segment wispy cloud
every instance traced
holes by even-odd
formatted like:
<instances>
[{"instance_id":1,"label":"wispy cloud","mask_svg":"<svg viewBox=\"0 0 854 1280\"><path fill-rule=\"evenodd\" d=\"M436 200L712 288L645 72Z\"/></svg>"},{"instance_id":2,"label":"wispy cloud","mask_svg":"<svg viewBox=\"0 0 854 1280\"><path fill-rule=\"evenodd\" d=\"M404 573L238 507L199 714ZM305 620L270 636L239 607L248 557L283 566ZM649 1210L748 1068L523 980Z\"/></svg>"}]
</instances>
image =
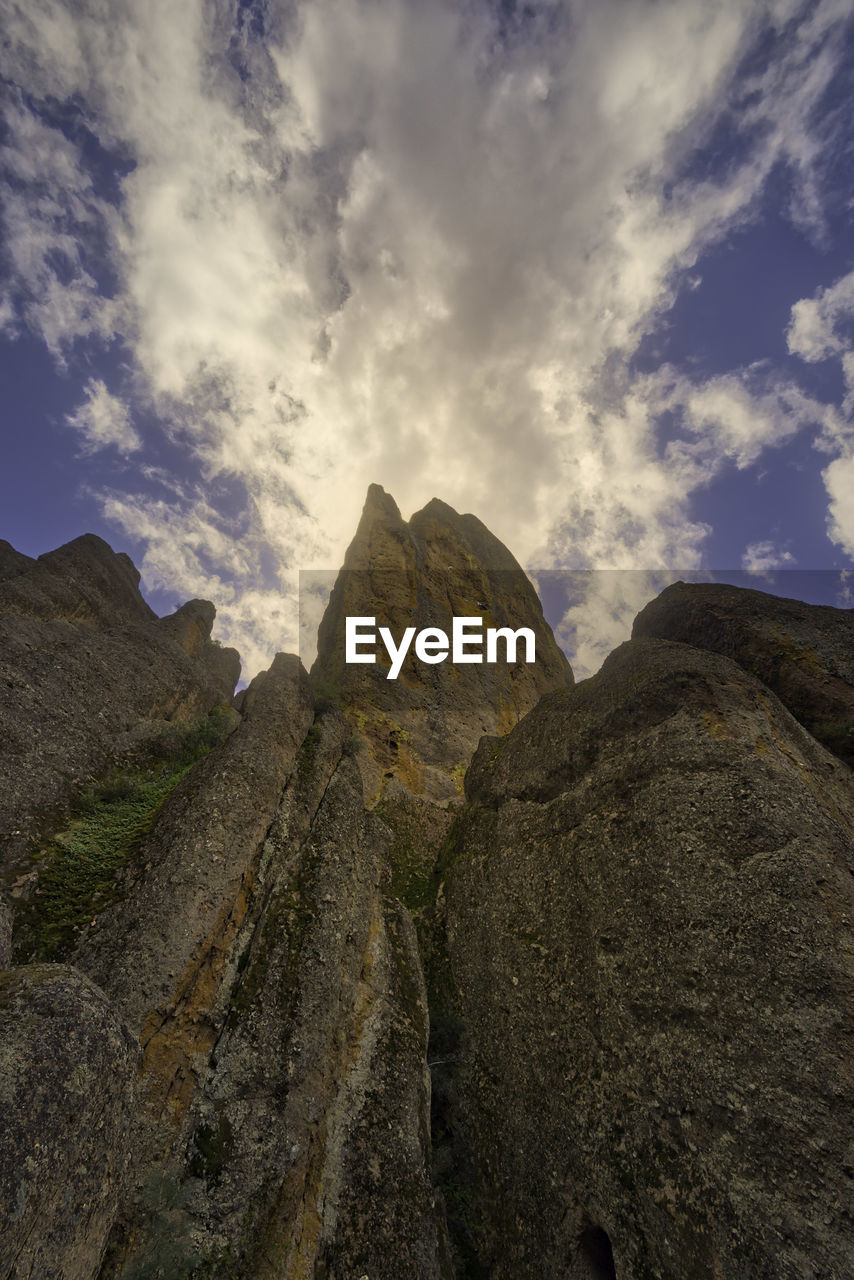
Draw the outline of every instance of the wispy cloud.
<instances>
[{"instance_id":1,"label":"wispy cloud","mask_svg":"<svg viewBox=\"0 0 854 1280\"><path fill-rule=\"evenodd\" d=\"M109 446L113 446L124 456L142 448L142 442L131 421L127 405L117 397L110 393L102 379L91 379L86 388L86 399L73 414L66 416L67 424L81 436L83 452L93 453Z\"/></svg>"},{"instance_id":2,"label":"wispy cloud","mask_svg":"<svg viewBox=\"0 0 854 1280\"><path fill-rule=\"evenodd\" d=\"M629 363L641 337L655 326L705 249L751 217L773 166L786 162L795 177L793 215L819 236L823 168L834 141L813 117L837 64L846 5L663 0L655 5L540 3L517 29L500 31L495 9L483 3L329 0L266 6L264 40L230 2L79 3L73 11L53 0L23 6L6 2L2 73L23 91L8 102L10 197L5 223L17 317L66 362L75 344L123 337L133 373L120 396L155 413L200 480L155 501L146 485L103 496L105 513L146 548L142 569L150 586L217 599L223 633L258 664L294 636L297 568L338 564L369 481L383 482L408 512L435 495L478 514L529 563L641 567L698 565L707 528L691 516L690 497L727 463L742 467L821 418L820 407L772 373L742 372L697 385L675 370L633 377ZM238 478L246 494L238 536L204 488L219 476ZM736 139L730 163L699 177L691 158L724 125ZM682 416L681 443L661 446L656 421L665 409ZM754 72L744 61L761 40L778 42L773 66ZM105 195L96 170L120 162L116 193ZM280 582L263 582L257 565L270 556Z\"/></svg>"},{"instance_id":3,"label":"wispy cloud","mask_svg":"<svg viewBox=\"0 0 854 1280\"><path fill-rule=\"evenodd\" d=\"M742 557L742 567L749 572L765 576L773 582L773 570L790 567L795 564L795 558L791 552L776 545L770 539L752 543L747 546Z\"/></svg>"}]
</instances>

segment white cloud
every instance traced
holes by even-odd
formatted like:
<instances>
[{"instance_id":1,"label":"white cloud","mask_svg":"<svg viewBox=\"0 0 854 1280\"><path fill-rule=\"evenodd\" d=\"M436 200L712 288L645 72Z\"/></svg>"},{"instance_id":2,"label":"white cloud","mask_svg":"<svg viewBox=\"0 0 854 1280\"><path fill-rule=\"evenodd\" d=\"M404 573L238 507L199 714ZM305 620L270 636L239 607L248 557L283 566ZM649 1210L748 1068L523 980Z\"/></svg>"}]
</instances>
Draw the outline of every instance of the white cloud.
<instances>
[{"instance_id":1,"label":"white cloud","mask_svg":"<svg viewBox=\"0 0 854 1280\"><path fill-rule=\"evenodd\" d=\"M770 539L752 543L747 546L742 556L742 567L749 572L771 577L771 571L782 568L791 567L795 564L795 557L787 550L777 547Z\"/></svg>"},{"instance_id":2,"label":"white cloud","mask_svg":"<svg viewBox=\"0 0 854 1280\"><path fill-rule=\"evenodd\" d=\"M848 417L854 416L854 272L850 272L827 288L819 290L813 297L799 300L792 308L787 337L790 352L809 362L816 362L835 357L839 358L846 391L842 407Z\"/></svg>"},{"instance_id":3,"label":"white cloud","mask_svg":"<svg viewBox=\"0 0 854 1280\"><path fill-rule=\"evenodd\" d=\"M701 482L704 468L708 480L729 460L742 470L753 464L766 449L782 445L807 426L829 427L837 421L833 408L806 394L790 379L783 377L763 363L696 383L666 365L642 385L651 412L676 411L684 428L698 440L698 446L686 451L683 445L673 445L672 454L693 455L699 469L694 483Z\"/></svg>"},{"instance_id":4,"label":"white cloud","mask_svg":"<svg viewBox=\"0 0 854 1280\"><path fill-rule=\"evenodd\" d=\"M57 128L49 126L12 98L3 113L7 139L0 151L0 161L7 180L3 203L4 248L9 280L3 311L11 316L8 325L21 320L40 337L61 365L71 344L82 338L111 339L119 325L121 309L116 299L104 295L90 268L91 248L113 239L118 219L112 207L97 195L77 149Z\"/></svg>"},{"instance_id":5,"label":"white cloud","mask_svg":"<svg viewBox=\"0 0 854 1280\"><path fill-rule=\"evenodd\" d=\"M842 414L833 414L826 423L821 442L825 452L838 454L821 474L829 499L827 523L828 535L847 555L854 557L854 397L854 271L809 298L801 299L793 306L787 335L789 350L810 363L835 357L839 359L846 392L842 405Z\"/></svg>"},{"instance_id":6,"label":"white cloud","mask_svg":"<svg viewBox=\"0 0 854 1280\"><path fill-rule=\"evenodd\" d=\"M854 455L848 453L837 458L823 471L822 476L830 500L828 518L828 533L832 540L839 545L846 555L854 558Z\"/></svg>"},{"instance_id":7,"label":"white cloud","mask_svg":"<svg viewBox=\"0 0 854 1280\"><path fill-rule=\"evenodd\" d=\"M13 100L7 162L14 177L7 223L20 316L62 360L75 342L122 333L134 364L133 397L155 411L188 459L187 474L234 477L246 488L245 518L237 533L194 484L164 506L138 492L105 497L105 512L147 548L142 567L147 584L215 598L231 638L257 662L294 636L295 569L339 564L369 481L384 483L407 513L435 495L479 516L528 563L650 567L698 565L707 529L690 518L690 495L730 462L742 467L820 417L820 408L790 385L749 371L695 385L676 372L632 380L626 368L641 336L654 326L705 248L751 216L770 169L784 158L798 173L798 217L813 228L826 138L817 136L811 118L841 54L835 33L847 14L835 0L810 5L662 0L653 6L617 3L537 6L524 32L502 45L487 6L354 0L268 5L266 47L244 31L234 45L234 5L84 0L71 12L58 0L36 0L25 9L7 2L2 71L35 98L73 101L91 135L127 161L116 209L100 194L74 137ZM741 137L739 159L714 180L686 178L688 159L722 121ZM775 65L746 84L736 70L770 22L783 34ZM655 417L666 409L682 416L682 442L660 449ZM99 287L90 250L95 240L107 256L116 296ZM281 586L258 588L261 551L272 552Z\"/></svg>"},{"instance_id":8,"label":"white cloud","mask_svg":"<svg viewBox=\"0 0 854 1280\"><path fill-rule=\"evenodd\" d=\"M831 286L821 290L813 297L802 299L793 305L787 337L789 351L810 362L815 362L846 353L850 348L852 341L841 332L842 323L854 318L854 271L842 277Z\"/></svg>"},{"instance_id":9,"label":"white cloud","mask_svg":"<svg viewBox=\"0 0 854 1280\"><path fill-rule=\"evenodd\" d=\"M82 437L83 452L93 453L109 446L115 446L120 454L125 455L138 451L142 446L142 442L131 421L127 405L108 391L104 382L95 378L87 384L86 399L73 414L66 417L67 424Z\"/></svg>"}]
</instances>

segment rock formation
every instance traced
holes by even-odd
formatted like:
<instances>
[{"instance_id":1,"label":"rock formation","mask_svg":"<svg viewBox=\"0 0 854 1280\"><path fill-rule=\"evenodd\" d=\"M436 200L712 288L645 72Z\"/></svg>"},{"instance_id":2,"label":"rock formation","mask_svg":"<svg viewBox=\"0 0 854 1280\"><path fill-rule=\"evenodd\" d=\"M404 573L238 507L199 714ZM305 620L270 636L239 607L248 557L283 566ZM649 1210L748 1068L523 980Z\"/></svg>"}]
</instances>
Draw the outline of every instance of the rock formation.
<instances>
[{"instance_id":1,"label":"rock formation","mask_svg":"<svg viewBox=\"0 0 854 1280\"><path fill-rule=\"evenodd\" d=\"M0 971L0 1206L0 1275L18 1280L47 1276L84 1280L97 1274L106 1240L125 1186L129 1135L134 1112L134 1092L138 1048L103 993L76 969L57 965L34 965Z\"/></svg>"},{"instance_id":2,"label":"rock formation","mask_svg":"<svg viewBox=\"0 0 854 1280\"><path fill-rule=\"evenodd\" d=\"M323 622L311 681L297 659L282 654L228 707L238 659L210 641L214 606L197 600L158 620L140 597L134 566L90 535L34 562L0 542L0 730L0 1234L0 1280L273 1280L543 1280L851 1280L851 1036L854 803L851 782L852 614L727 588L671 587L638 617L634 637L577 687L518 564L479 522L435 500L406 524L389 496L374 485ZM341 627L346 614L377 616L378 625L450 628L452 613L536 632L538 661L490 667L405 664L399 680L342 662Z\"/></svg>"},{"instance_id":3,"label":"rock formation","mask_svg":"<svg viewBox=\"0 0 854 1280\"><path fill-rule=\"evenodd\" d=\"M127 556L115 553L99 538L87 534L33 561L5 544L0 547L0 777L0 890L30 893L34 886L30 860L45 833L59 828L72 802L94 780L129 758L139 757L166 722L188 722L231 698L239 673L238 655L209 641L214 608L206 602L192 602L173 618L157 619L138 591L139 575ZM186 611L192 607L195 634L191 641Z\"/></svg>"},{"instance_id":4,"label":"rock formation","mask_svg":"<svg viewBox=\"0 0 854 1280\"><path fill-rule=\"evenodd\" d=\"M854 763L854 611L814 605L720 584L687 584L679 582L666 589L637 616L632 634L679 641L731 657L773 690L788 709L821 743L849 764Z\"/></svg>"},{"instance_id":5,"label":"rock formation","mask_svg":"<svg viewBox=\"0 0 854 1280\"><path fill-rule=\"evenodd\" d=\"M455 1070L462 1130L480 1177L475 1192L486 1273L497 1278L575 1275L646 1278L844 1276L851 1273L851 1029L854 812L850 770L811 738L769 689L730 660L681 644L638 638L616 650L597 675L566 694L550 695L505 739L482 741L467 776L468 805L446 847L447 940L462 1034ZM613 1264L584 1268L592 1239L607 1240Z\"/></svg>"},{"instance_id":6,"label":"rock formation","mask_svg":"<svg viewBox=\"0 0 854 1280\"><path fill-rule=\"evenodd\" d=\"M378 800L385 780L397 778L413 793L444 801L462 794L462 775L483 733L504 733L549 690L572 683L571 669L542 616L542 608L530 582L510 552L473 515L461 515L436 498L405 523L392 497L377 485L371 485L359 525L318 631L318 656L311 673L319 692L339 704L366 748L360 761L369 802ZM356 666L344 661L344 617L373 616L399 640L406 627L437 627L450 634L452 616L482 618L484 627L530 628L536 636L536 664L525 664L520 650L514 663L460 665L419 663L411 651L397 680L387 680L388 661Z\"/></svg>"}]
</instances>

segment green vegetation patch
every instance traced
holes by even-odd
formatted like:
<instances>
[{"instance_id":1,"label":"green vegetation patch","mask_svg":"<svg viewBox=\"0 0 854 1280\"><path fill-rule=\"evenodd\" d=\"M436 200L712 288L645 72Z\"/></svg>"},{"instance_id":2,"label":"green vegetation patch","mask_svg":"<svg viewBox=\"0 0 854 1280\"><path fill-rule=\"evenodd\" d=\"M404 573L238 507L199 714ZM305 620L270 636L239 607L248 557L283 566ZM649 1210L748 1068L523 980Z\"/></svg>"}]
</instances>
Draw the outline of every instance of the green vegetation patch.
<instances>
[{"instance_id":1,"label":"green vegetation patch","mask_svg":"<svg viewBox=\"0 0 854 1280\"><path fill-rule=\"evenodd\" d=\"M66 827L45 843L37 856L44 865L35 897L21 910L17 926L19 960L59 960L65 958L92 918L119 895L122 867L136 854L168 796L198 760L226 737L234 722L228 707L217 707L207 717L186 726L169 725L153 744L149 763L136 769L118 771L79 798Z\"/></svg>"}]
</instances>

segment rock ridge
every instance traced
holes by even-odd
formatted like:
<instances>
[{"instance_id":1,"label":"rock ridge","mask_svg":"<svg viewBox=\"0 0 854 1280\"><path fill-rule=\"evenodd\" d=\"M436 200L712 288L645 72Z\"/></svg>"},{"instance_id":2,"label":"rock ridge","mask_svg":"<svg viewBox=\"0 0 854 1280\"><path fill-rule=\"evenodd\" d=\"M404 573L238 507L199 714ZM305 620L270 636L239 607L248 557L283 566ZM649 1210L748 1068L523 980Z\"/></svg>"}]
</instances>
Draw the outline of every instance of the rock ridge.
<instances>
[{"instance_id":1,"label":"rock ridge","mask_svg":"<svg viewBox=\"0 0 854 1280\"><path fill-rule=\"evenodd\" d=\"M8 824L0 899L0 1277L53 1280L365 1280L560 1280L852 1280L851 1001L854 991L854 792L848 753L853 679L850 614L739 590L672 586L638 616L633 638L610 655L597 675L574 686L532 588L509 551L477 520L433 499L407 522L382 487L373 485L326 614L311 678L294 655L281 654L229 706L238 656L212 645L213 604L192 600L164 620L150 614L131 563L88 535L35 562L0 542L0 691L0 813ZM453 613L536 630L543 669L402 671L399 682L344 672L335 632L346 612L382 615L389 625L446 625ZM81 895L73 929L39 934L57 859L69 858L68 893ZM92 783L106 779L62 832L77 787ZM78 879L104 856L109 871L84 891ZM68 963L42 963L46 937ZM54 863L26 862L35 845Z\"/></svg>"}]
</instances>

